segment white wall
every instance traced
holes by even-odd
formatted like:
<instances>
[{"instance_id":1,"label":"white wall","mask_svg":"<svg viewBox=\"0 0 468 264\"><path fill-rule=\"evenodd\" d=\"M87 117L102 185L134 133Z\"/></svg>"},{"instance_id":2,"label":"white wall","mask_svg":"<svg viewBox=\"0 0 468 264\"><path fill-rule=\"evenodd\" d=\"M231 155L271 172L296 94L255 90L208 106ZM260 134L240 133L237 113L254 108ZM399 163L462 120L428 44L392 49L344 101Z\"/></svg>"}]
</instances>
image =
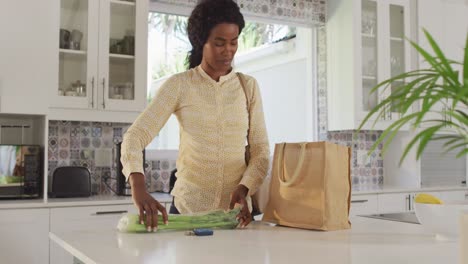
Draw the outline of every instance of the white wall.
<instances>
[{"instance_id":1,"label":"white wall","mask_svg":"<svg viewBox=\"0 0 468 264\"><path fill-rule=\"evenodd\" d=\"M288 142L306 141L311 137L307 133L307 123L312 121L307 111L306 105L311 98L308 99L306 77L306 59L303 59L252 72L246 72L257 79L262 94L264 114L271 148L272 151L275 143Z\"/></svg>"},{"instance_id":2,"label":"white wall","mask_svg":"<svg viewBox=\"0 0 468 264\"><path fill-rule=\"evenodd\" d=\"M314 45L312 43L312 29L298 28L296 38L285 42L281 42L281 49L271 47L271 53L262 58L249 61L243 58L236 59L236 70L253 76L258 81L262 96L266 124L269 137L271 151L273 152L274 143L310 141L314 140L313 117L314 109L316 108L313 90L313 66L312 57Z\"/></svg>"}]
</instances>

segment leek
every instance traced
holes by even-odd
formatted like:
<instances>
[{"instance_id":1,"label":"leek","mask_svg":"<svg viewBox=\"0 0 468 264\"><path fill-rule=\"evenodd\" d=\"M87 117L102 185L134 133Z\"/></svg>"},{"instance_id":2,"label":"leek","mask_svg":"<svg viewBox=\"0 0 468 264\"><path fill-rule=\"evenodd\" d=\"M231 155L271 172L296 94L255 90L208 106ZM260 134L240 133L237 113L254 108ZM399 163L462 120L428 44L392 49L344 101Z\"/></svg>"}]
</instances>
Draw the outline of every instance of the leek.
<instances>
[{"instance_id":1,"label":"leek","mask_svg":"<svg viewBox=\"0 0 468 264\"><path fill-rule=\"evenodd\" d=\"M218 210L191 215L168 215L168 225L163 224L163 220L161 215L158 216L158 227L157 231L178 231L191 230L197 228L235 229L239 223L236 217L240 211L240 208L236 208L230 211ZM148 232L145 225L140 223L138 214L127 214L122 216L116 228L121 232L136 233L146 233Z\"/></svg>"}]
</instances>

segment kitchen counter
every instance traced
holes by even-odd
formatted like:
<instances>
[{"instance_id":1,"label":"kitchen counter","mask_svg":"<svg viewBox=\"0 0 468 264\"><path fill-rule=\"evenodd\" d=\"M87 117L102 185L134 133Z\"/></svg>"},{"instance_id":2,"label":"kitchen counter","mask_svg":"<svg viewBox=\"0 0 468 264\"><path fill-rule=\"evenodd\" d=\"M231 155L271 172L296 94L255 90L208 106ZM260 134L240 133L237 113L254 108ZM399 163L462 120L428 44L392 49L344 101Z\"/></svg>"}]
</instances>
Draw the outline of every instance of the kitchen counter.
<instances>
[{"instance_id":1,"label":"kitchen counter","mask_svg":"<svg viewBox=\"0 0 468 264\"><path fill-rule=\"evenodd\" d=\"M132 199L128 196L97 195L95 196L80 198L50 198L46 200L41 199L9 200L0 200L0 209L16 209L39 208L66 207L73 206L86 206L109 205L132 204ZM443 191L452 191L463 190L468 191L468 187L464 186L448 186L444 187L434 187L412 188L385 188L377 190L356 191L352 191L352 196L386 193L420 192ZM172 196L167 193L152 193L153 196L159 201L163 203L170 203L172 200Z\"/></svg>"},{"instance_id":2,"label":"kitchen counter","mask_svg":"<svg viewBox=\"0 0 468 264\"><path fill-rule=\"evenodd\" d=\"M371 264L426 263L424 264L457 263L458 253L457 242L436 240L434 236L425 232L420 225L357 217L352 218L352 229L332 232L322 232L275 226L264 222L254 222L245 229L229 230L215 230L214 235L209 237L184 236L184 232L175 232L140 234L119 233L115 228L120 216L108 216L105 220L101 219L78 226L72 226L66 231L48 234L51 240L85 263L237 263L311 263L344 264L348 263Z\"/></svg>"},{"instance_id":3,"label":"kitchen counter","mask_svg":"<svg viewBox=\"0 0 468 264\"><path fill-rule=\"evenodd\" d=\"M100 195L102 196L97 195L97 196L86 197L80 198L50 198L46 201L41 199L33 200L0 200L0 209L16 209L39 208L69 207L72 206L90 206L109 205L113 205L132 204L133 202L131 196L120 196ZM152 196L157 200L162 203L170 203L172 200L172 195L165 193L152 193Z\"/></svg>"},{"instance_id":4,"label":"kitchen counter","mask_svg":"<svg viewBox=\"0 0 468 264\"><path fill-rule=\"evenodd\" d=\"M394 193L415 192L427 192L448 191L456 191L463 190L468 191L468 187L465 185L462 185L458 186L451 186L429 187L414 188L392 187L388 187L380 189L352 191L352 195L362 195L373 194Z\"/></svg>"},{"instance_id":5,"label":"kitchen counter","mask_svg":"<svg viewBox=\"0 0 468 264\"><path fill-rule=\"evenodd\" d=\"M111 205L116 205L129 204L133 203L130 196L100 195L95 195L90 197L76 198L51 198L45 199L41 198L37 199L0 200L0 209L16 209L39 208L68 207L73 206L88 206ZM380 189L352 191L352 196L389 193L409 193L426 192L449 191L468 191L468 187L464 184L459 186L424 187L420 188L406 188L388 187ZM151 194L156 199L162 203L170 203L172 200L172 196L167 193L160 193L156 192Z\"/></svg>"}]
</instances>

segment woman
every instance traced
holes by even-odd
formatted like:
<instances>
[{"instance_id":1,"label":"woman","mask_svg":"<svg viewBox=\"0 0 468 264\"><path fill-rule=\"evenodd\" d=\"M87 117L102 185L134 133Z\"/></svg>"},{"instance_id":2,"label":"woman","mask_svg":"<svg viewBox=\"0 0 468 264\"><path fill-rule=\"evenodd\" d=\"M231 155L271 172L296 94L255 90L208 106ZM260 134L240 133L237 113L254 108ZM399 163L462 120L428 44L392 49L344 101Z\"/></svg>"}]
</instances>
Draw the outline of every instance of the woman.
<instances>
[{"instance_id":1,"label":"woman","mask_svg":"<svg viewBox=\"0 0 468 264\"><path fill-rule=\"evenodd\" d=\"M192 48L188 58L189 70L172 76L162 85L154 99L124 135L122 147L122 156L123 172L131 184L134 203L139 209L140 221L145 222L149 231L158 229L157 215L161 213L166 224L168 219L166 209L146 191L142 163L142 151L158 133L171 115L175 114L178 119L180 127L180 144L177 165L177 179L172 194L174 196L173 213L187 214L217 209L232 209L235 204L242 204L242 209L238 216L241 228L250 223L251 215L248 206L249 196L254 193L265 177L268 169L269 147L265 125L259 88L254 78L245 75L245 87L251 95L249 113L245 94L239 78L232 68L232 62L238 46L238 37L244 26L244 19L236 3L231 0L206 0L197 5L188 20L188 33ZM247 166L245 160L245 146L249 130L250 161Z\"/></svg>"}]
</instances>

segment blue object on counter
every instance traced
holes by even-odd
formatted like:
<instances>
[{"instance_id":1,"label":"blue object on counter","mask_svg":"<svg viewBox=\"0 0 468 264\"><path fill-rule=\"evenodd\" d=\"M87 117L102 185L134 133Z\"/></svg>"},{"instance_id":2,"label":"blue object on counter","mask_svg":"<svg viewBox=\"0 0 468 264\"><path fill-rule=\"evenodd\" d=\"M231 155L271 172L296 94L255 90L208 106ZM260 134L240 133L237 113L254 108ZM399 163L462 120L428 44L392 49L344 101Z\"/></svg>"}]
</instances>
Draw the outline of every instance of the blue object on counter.
<instances>
[{"instance_id":1,"label":"blue object on counter","mask_svg":"<svg viewBox=\"0 0 468 264\"><path fill-rule=\"evenodd\" d=\"M193 231L190 231L186 232L186 235L203 236L209 236L213 235L213 231L212 229L204 228L195 228L197 229L193 229Z\"/></svg>"}]
</instances>

